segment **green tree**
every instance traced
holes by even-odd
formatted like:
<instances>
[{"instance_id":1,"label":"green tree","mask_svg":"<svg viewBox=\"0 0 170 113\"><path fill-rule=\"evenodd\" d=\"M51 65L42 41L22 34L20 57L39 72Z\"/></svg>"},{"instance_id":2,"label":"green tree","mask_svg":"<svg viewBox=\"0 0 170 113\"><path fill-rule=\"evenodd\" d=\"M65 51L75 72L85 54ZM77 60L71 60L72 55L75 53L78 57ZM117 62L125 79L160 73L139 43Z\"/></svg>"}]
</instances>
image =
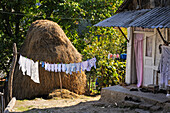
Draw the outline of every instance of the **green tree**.
<instances>
[{"instance_id":1,"label":"green tree","mask_svg":"<svg viewBox=\"0 0 170 113\"><path fill-rule=\"evenodd\" d=\"M12 57L12 49L13 43L17 43L18 50L19 50L26 36L27 31L32 22L38 19L48 19L57 22L62 28L68 37L72 42L74 46L78 49L78 51L82 53L86 56L84 53L84 48L88 48L86 47L91 43L86 43L87 40L92 41L94 40L92 39L88 39L88 37L84 37L94 28L92 27L88 27L87 29L87 26L92 26L100 21L112 16L117 9L119 5L124 1L122 0L67 0L36 0L32 1L26 0L1 0L0 3L0 70L2 70L8 74L9 73L9 69ZM90 35L94 35L96 34L92 34Z\"/></svg>"}]
</instances>

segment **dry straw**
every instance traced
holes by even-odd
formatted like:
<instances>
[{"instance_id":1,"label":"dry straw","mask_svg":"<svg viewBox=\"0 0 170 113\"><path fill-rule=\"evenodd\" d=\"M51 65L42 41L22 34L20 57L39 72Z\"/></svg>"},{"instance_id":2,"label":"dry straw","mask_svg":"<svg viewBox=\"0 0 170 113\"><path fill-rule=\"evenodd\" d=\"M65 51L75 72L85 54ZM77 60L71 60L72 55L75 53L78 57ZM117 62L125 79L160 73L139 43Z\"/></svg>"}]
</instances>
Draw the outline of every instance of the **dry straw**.
<instances>
[{"instance_id":1,"label":"dry straw","mask_svg":"<svg viewBox=\"0 0 170 113\"><path fill-rule=\"evenodd\" d=\"M72 44L65 34L64 32L57 23L47 20L38 20L34 22L33 22L29 29L25 40L20 51L20 53L24 56L29 58L35 61L39 60L40 61L45 61L51 63L74 63L81 62L81 59L82 61L81 55ZM18 99L23 99L27 98L30 99L39 96L43 95L47 95L53 90L60 87L59 80L59 75L58 73L50 72L46 71L40 66L39 70L40 84L34 83L29 76L24 76L19 68L18 62L17 64L14 75L13 90L13 96L14 96ZM86 76L83 71L80 75L80 73L74 73L70 75L65 74L67 73L61 72L63 88L65 88L78 94L82 94L85 93L86 81Z\"/></svg>"}]
</instances>

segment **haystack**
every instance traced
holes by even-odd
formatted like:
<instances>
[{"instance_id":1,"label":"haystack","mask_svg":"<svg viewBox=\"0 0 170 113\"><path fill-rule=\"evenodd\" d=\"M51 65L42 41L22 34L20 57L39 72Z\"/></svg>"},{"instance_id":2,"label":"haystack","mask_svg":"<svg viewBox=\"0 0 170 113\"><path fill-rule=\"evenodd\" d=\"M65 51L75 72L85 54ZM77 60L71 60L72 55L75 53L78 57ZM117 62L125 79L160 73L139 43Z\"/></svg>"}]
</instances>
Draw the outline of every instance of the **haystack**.
<instances>
[{"instance_id":1,"label":"haystack","mask_svg":"<svg viewBox=\"0 0 170 113\"><path fill-rule=\"evenodd\" d=\"M75 48L67 37L64 32L57 23L47 20L38 20L34 22L33 22L29 29L25 40L20 51L22 55L35 61L45 61L51 63L74 63L81 62L82 60L81 54ZM53 90L60 87L59 78L59 73L51 72L46 71L46 70L39 65L39 70L40 84L33 82L30 77L22 74L21 70L19 70L19 64L17 63L14 75L13 88L13 96L14 96L18 99L23 99L27 98L30 99L36 97L36 96L47 95ZM64 73L66 72L61 72L62 82L63 88L65 88L69 90L78 94L82 94L85 93L86 80L86 76L84 72L80 73L74 73L71 75Z\"/></svg>"}]
</instances>

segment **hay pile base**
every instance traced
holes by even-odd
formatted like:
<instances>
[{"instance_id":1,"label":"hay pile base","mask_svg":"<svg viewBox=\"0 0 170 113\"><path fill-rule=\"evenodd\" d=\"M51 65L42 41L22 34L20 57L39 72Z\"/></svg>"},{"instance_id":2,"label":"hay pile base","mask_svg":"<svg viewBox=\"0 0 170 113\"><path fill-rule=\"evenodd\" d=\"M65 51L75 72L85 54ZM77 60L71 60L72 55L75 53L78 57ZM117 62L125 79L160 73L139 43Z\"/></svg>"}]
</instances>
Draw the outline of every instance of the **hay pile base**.
<instances>
[{"instance_id":1,"label":"hay pile base","mask_svg":"<svg viewBox=\"0 0 170 113\"><path fill-rule=\"evenodd\" d=\"M29 29L25 40L20 51L21 55L22 55L31 59L35 61L43 61L51 63L67 63L65 64L73 63L77 63L82 61L82 59L81 55L72 44L65 34L64 32L57 23L47 20L38 20L34 22L33 22ZM25 99L25 98L29 99L34 98L40 95L48 95L51 91L60 87L59 77L59 73L51 72L46 71L46 70L39 65L39 72L40 84L38 84L32 81L30 77L22 74L21 70L19 70L19 66L17 62L16 68L14 73L13 90L13 96L14 96L18 99ZM65 88L69 90L78 94L83 94L85 93L86 81L86 76L84 72L78 73L74 73L71 75L67 74L63 72L62 71L61 76L63 88Z\"/></svg>"},{"instance_id":2,"label":"hay pile base","mask_svg":"<svg viewBox=\"0 0 170 113\"><path fill-rule=\"evenodd\" d=\"M70 91L66 89L62 89L62 98L71 99L75 98L79 98L79 95L75 93L71 92ZM53 98L58 97L56 98L61 98L61 90L59 89L54 90L53 92L49 93L48 98Z\"/></svg>"}]
</instances>

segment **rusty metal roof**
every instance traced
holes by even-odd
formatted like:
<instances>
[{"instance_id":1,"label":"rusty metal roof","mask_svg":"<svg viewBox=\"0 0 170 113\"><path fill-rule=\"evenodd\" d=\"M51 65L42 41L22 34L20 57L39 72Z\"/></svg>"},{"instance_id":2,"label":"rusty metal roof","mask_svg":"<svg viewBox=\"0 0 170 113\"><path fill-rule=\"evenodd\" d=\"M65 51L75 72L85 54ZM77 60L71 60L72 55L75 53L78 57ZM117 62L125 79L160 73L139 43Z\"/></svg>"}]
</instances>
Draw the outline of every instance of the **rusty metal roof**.
<instances>
[{"instance_id":1,"label":"rusty metal roof","mask_svg":"<svg viewBox=\"0 0 170 113\"><path fill-rule=\"evenodd\" d=\"M93 26L112 27L110 26L115 27L135 27L152 28L170 28L170 7L161 7L163 8L146 9L139 10L127 11L119 13L98 23Z\"/></svg>"}]
</instances>

